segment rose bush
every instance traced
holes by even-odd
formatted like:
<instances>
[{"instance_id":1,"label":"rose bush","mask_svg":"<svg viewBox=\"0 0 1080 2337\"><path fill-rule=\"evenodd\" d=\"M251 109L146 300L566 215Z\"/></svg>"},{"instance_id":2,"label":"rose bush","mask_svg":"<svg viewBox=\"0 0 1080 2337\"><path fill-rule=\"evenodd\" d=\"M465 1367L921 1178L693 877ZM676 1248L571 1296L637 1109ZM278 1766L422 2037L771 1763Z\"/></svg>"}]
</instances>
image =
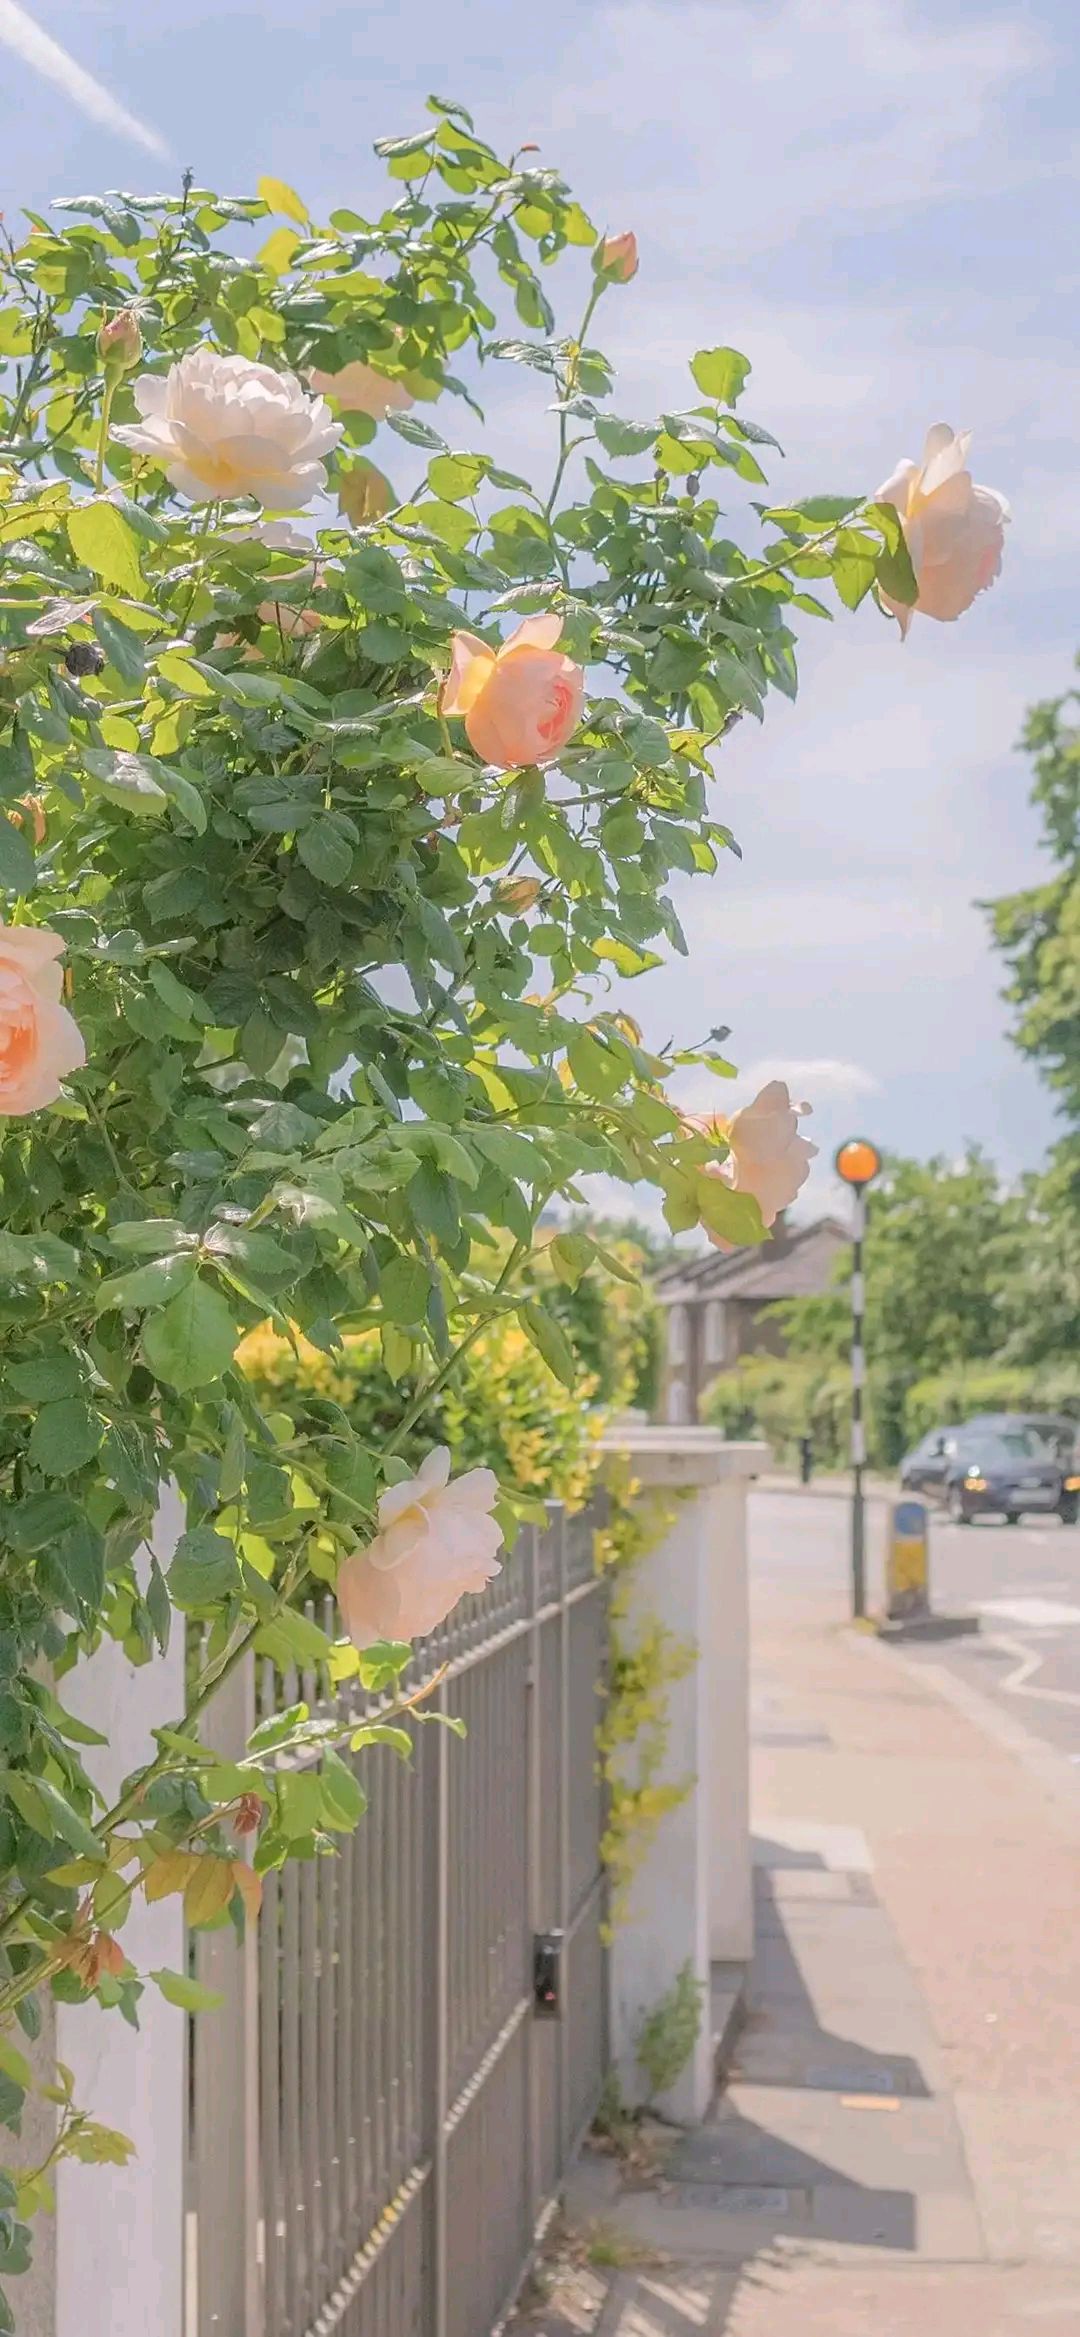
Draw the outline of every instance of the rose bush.
<instances>
[{"instance_id":1,"label":"rose bush","mask_svg":"<svg viewBox=\"0 0 1080 2337\"><path fill-rule=\"evenodd\" d=\"M420 1418L459 1397L472 1351L510 1323L569 1385L574 1358L556 1314L524 1277L540 1211L591 1172L660 1186L669 1224L754 1242L766 1231L757 1199L715 1174L717 1142L685 1127L664 1080L687 1061L728 1072L712 1034L697 1051L650 1047L613 988L685 946L668 879L716 872L733 841L715 805L714 752L733 721L796 689L794 622L829 615L815 582L852 608L875 589L906 607L917 591L897 510L838 497L769 508L762 493L769 433L737 411L750 367L724 345L697 352L688 406L645 421L612 411L612 369L590 333L597 302L634 272L629 238L606 247L555 172L498 158L459 107L432 100L427 128L383 145L395 199L378 219L342 207L321 224L280 180L233 199L188 184L174 196L65 198L0 260L0 804L0 889L8 906L0 968L0 1071L7 1115L0 1164L0 2116L17 2125L43 1988L133 2011L148 1982L124 1951L124 1906L182 1889L192 1922L227 1903L238 1926L257 1904L259 1874L296 1853L274 1754L257 1738L233 1802L220 1802L201 1718L220 1681L250 1650L391 1682L408 1648L331 1648L299 1609L308 1587L385 1554L386 1512ZM162 1713L157 1751L110 1808L95 1786L94 1748L63 1708L63 1675L109 1633L140 1663L192 1621L187 1709ZM395 1407L381 1435L361 1435L334 1399L267 1397L235 1362L239 1342L265 1321L335 1363L351 1338L377 1339ZM539 489L475 445L478 385L518 366L554 415L551 472ZM482 671L460 736L438 703L463 632ZM186 1502L186 1531L163 1565L146 1544L168 1480ZM57 2150L117 2152L64 2094ZM544 280L560 261L581 303L582 323L557 331ZM41 2204L46 2177L27 2169L0 2190L0 2215ZM482 1576L493 1528L455 1547L455 1588ZM626 1270L581 1231L574 1274ZM291 1742L331 1743L348 1730L293 1714ZM310 560L260 519L301 511ZM400 384L434 419L360 383L354 367ZM384 427L398 485L361 451ZM162 1975L172 2000L189 2001L186 1974ZM234 1851L257 1828L254 1872Z\"/></svg>"}]
</instances>

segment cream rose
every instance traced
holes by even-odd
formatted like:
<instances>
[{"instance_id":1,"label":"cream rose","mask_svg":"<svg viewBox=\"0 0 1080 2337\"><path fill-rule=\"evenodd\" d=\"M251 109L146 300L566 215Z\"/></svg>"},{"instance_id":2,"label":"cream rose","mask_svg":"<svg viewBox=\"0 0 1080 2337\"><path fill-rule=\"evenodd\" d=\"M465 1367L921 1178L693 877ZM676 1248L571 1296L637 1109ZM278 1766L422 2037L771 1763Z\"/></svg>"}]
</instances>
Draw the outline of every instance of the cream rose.
<instances>
[{"instance_id":1,"label":"cream rose","mask_svg":"<svg viewBox=\"0 0 1080 2337\"><path fill-rule=\"evenodd\" d=\"M65 946L63 938L45 927L0 927L0 1116L15 1117L41 1109L57 1100L63 1079L86 1062L85 1047L76 1022L62 1002L62 972L58 961Z\"/></svg>"},{"instance_id":2,"label":"cream rose","mask_svg":"<svg viewBox=\"0 0 1080 2337\"><path fill-rule=\"evenodd\" d=\"M343 430L322 398L309 396L293 374L204 346L187 353L163 376L143 375L132 386L141 421L115 430L116 439L160 463L175 489L194 502L252 496L272 511L300 509L327 486L323 459L339 442Z\"/></svg>"},{"instance_id":3,"label":"cream rose","mask_svg":"<svg viewBox=\"0 0 1080 2337\"><path fill-rule=\"evenodd\" d=\"M585 678L581 667L556 650L563 620L555 614L526 619L497 652L477 637L460 631L453 636L451 670L440 692L439 705L443 716L462 714L469 743L485 763L506 770L549 760L568 742L581 717Z\"/></svg>"},{"instance_id":4,"label":"cream rose","mask_svg":"<svg viewBox=\"0 0 1080 2337\"><path fill-rule=\"evenodd\" d=\"M777 1215L794 1200L805 1183L818 1148L798 1133L798 1120L811 1112L808 1104L793 1105L786 1082L770 1081L749 1104L728 1119L690 1120L687 1124L700 1131L712 1131L725 1139L730 1150L724 1161L707 1164L705 1172L726 1181L734 1191L750 1194L758 1202L764 1224L771 1227ZM707 1237L718 1247L727 1249L733 1245L711 1230Z\"/></svg>"},{"instance_id":5,"label":"cream rose","mask_svg":"<svg viewBox=\"0 0 1080 2337\"><path fill-rule=\"evenodd\" d=\"M389 1489L378 1502L378 1535L344 1562L337 1579L337 1597L347 1633L354 1646L363 1649L381 1639L406 1640L432 1632L466 1593L480 1591L501 1570L496 1555L504 1536L491 1512L499 1486L490 1469L476 1468L451 1481L449 1450L437 1447L426 1457L417 1476Z\"/></svg>"},{"instance_id":6,"label":"cream rose","mask_svg":"<svg viewBox=\"0 0 1080 2337\"><path fill-rule=\"evenodd\" d=\"M345 412L363 412L377 422L384 420L388 414L409 410L415 402L400 380L390 378L363 361L352 360L336 374L314 369L308 376L312 389L333 400Z\"/></svg>"},{"instance_id":7,"label":"cream rose","mask_svg":"<svg viewBox=\"0 0 1080 2337\"><path fill-rule=\"evenodd\" d=\"M1000 573L1009 506L1000 492L974 483L966 464L971 432L954 433L948 425L939 422L928 431L921 466L905 458L878 491L876 500L891 503L899 512L919 591L914 607L897 602L882 590L882 603L896 616L905 637L915 611L942 621L956 620Z\"/></svg>"}]
</instances>

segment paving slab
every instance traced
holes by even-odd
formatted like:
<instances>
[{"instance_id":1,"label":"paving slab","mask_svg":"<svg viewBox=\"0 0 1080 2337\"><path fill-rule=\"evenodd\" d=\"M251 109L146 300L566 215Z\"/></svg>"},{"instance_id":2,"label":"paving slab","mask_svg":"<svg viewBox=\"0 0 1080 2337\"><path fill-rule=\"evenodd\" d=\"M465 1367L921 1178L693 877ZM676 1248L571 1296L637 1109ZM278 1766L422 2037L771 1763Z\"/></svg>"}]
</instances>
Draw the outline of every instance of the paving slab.
<instances>
[{"instance_id":1,"label":"paving slab","mask_svg":"<svg viewBox=\"0 0 1080 2337\"><path fill-rule=\"evenodd\" d=\"M1017 2270L968 2266L894 2268L864 2267L840 2271L766 2258L745 2268L667 2269L620 2275L612 2287L595 2337L1076 2337L1080 2327L1080 2279Z\"/></svg>"}]
</instances>

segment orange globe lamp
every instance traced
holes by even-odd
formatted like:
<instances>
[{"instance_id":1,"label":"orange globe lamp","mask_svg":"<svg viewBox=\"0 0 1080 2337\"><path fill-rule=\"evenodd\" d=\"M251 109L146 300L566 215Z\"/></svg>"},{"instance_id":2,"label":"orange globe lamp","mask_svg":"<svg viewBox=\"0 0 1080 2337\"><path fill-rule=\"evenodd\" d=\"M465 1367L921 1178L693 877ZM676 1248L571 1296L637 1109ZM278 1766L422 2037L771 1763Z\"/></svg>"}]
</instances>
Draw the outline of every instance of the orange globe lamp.
<instances>
[{"instance_id":1,"label":"orange globe lamp","mask_svg":"<svg viewBox=\"0 0 1080 2337\"><path fill-rule=\"evenodd\" d=\"M883 1166L881 1154L871 1141L863 1137L855 1137L844 1142L835 1154L834 1163L836 1172L843 1182L856 1189L863 1189L875 1180Z\"/></svg>"}]
</instances>

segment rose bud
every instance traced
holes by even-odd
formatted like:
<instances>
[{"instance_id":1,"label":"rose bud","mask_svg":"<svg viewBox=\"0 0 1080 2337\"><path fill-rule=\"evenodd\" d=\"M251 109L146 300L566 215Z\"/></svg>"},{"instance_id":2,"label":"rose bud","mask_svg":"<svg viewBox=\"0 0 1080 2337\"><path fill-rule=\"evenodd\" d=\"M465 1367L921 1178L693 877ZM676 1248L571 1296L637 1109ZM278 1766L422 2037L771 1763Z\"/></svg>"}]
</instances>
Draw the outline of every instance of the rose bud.
<instances>
[{"instance_id":1,"label":"rose bud","mask_svg":"<svg viewBox=\"0 0 1080 2337\"><path fill-rule=\"evenodd\" d=\"M143 342L138 320L133 309L125 307L102 323L97 336L96 348L106 373L119 378L139 364L143 351Z\"/></svg>"},{"instance_id":2,"label":"rose bud","mask_svg":"<svg viewBox=\"0 0 1080 2337\"><path fill-rule=\"evenodd\" d=\"M593 262L595 271L617 282L627 283L637 274L639 263L637 241L633 231L625 231L615 236L605 236L596 249Z\"/></svg>"}]
</instances>

